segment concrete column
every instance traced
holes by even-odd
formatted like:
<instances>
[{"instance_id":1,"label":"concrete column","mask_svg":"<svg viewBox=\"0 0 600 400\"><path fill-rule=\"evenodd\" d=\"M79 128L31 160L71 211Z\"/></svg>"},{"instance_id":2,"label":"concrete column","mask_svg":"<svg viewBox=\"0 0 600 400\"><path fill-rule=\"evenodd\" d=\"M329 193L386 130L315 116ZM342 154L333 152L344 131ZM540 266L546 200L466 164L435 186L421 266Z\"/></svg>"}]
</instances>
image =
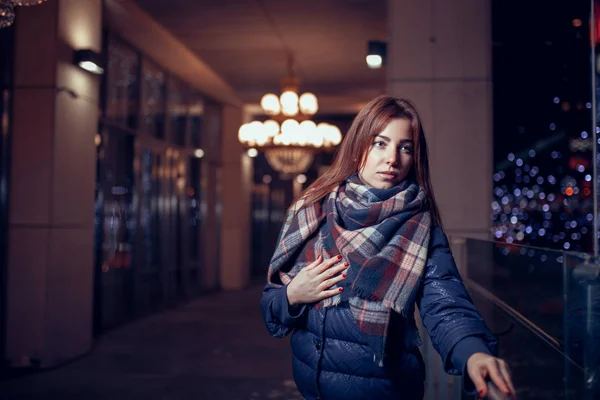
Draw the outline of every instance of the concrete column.
<instances>
[{"instance_id":1,"label":"concrete column","mask_svg":"<svg viewBox=\"0 0 600 400\"><path fill-rule=\"evenodd\" d=\"M10 192L8 235L7 328L7 355L9 365L15 367L35 365L50 367L83 354L91 347L92 335L94 189L96 157L94 141L98 120L99 78L72 64L73 50L85 48L101 51L101 0L57 0L26 8L19 8L15 28L15 80L10 177Z\"/></svg>"},{"instance_id":2,"label":"concrete column","mask_svg":"<svg viewBox=\"0 0 600 400\"><path fill-rule=\"evenodd\" d=\"M491 250L488 244L480 244L470 249L461 238L467 237L483 239L489 238L493 159L491 52L491 0L388 0L388 21L389 33L387 79L387 93L411 99L415 102L422 117L428 143L433 186L446 231L451 238L451 246L462 274L468 270L467 263L478 261L477 272L489 277L493 266L492 254L485 252L480 257L470 259L469 254L480 249ZM425 399L438 399L443 394L459 392L460 379L446 379L439 357L427 356L426 362L430 378L427 383ZM488 325L494 330L493 308L489 304L476 304ZM432 355L433 348L425 346L424 351Z\"/></svg>"},{"instance_id":3,"label":"concrete column","mask_svg":"<svg viewBox=\"0 0 600 400\"><path fill-rule=\"evenodd\" d=\"M492 191L492 149L491 6L491 0L388 0L389 43L388 48L387 85L388 93L414 100L423 119L425 132L428 141L433 184L447 233L451 235L486 238L491 225L490 210Z\"/></svg>"},{"instance_id":4,"label":"concrete column","mask_svg":"<svg viewBox=\"0 0 600 400\"><path fill-rule=\"evenodd\" d=\"M250 252L251 234L250 214L251 210L250 201L250 192L253 175L252 160L244 153L237 134L242 121L242 109L232 106L224 106L223 113L223 123L221 149L222 153L222 203L223 207L220 266L220 283L222 288L226 290L242 289L249 284L251 267Z\"/></svg>"}]
</instances>

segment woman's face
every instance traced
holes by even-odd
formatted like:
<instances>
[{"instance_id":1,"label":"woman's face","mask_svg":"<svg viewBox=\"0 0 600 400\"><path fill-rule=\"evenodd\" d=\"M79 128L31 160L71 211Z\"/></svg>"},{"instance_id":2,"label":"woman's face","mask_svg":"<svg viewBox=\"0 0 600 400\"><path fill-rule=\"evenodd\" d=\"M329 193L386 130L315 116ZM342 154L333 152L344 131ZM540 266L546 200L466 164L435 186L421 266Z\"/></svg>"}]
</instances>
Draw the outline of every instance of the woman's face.
<instances>
[{"instance_id":1,"label":"woman's face","mask_svg":"<svg viewBox=\"0 0 600 400\"><path fill-rule=\"evenodd\" d=\"M411 130L410 121L405 118L398 118L390 121L383 131L374 137L367 153L364 165L359 171L359 176L364 183L378 189L388 189L398 184L407 177L413 164L413 155L414 145Z\"/></svg>"}]
</instances>

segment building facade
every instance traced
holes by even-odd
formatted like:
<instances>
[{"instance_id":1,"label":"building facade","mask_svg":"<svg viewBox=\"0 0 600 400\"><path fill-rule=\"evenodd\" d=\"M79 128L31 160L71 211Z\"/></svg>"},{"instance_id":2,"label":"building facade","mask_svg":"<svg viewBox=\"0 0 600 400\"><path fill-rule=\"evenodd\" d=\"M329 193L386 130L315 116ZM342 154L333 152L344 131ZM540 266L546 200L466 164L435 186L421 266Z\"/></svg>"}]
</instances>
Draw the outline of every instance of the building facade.
<instances>
[{"instance_id":1,"label":"building facade","mask_svg":"<svg viewBox=\"0 0 600 400\"><path fill-rule=\"evenodd\" d=\"M216 289L239 289L248 284L249 242L249 189L242 182L252 168L237 141L237 131L242 119L241 103L230 86L133 4L95 0L57 0L18 10L14 26L1 32L2 49L13 57L3 58L0 112L3 116L0 140L0 227L1 259L0 336L4 367L53 367L90 351L94 336L111 328ZM94 75L73 63L77 50L90 50L103 56L105 69L102 75ZM222 185L225 180L234 186L233 192Z\"/></svg>"}]
</instances>

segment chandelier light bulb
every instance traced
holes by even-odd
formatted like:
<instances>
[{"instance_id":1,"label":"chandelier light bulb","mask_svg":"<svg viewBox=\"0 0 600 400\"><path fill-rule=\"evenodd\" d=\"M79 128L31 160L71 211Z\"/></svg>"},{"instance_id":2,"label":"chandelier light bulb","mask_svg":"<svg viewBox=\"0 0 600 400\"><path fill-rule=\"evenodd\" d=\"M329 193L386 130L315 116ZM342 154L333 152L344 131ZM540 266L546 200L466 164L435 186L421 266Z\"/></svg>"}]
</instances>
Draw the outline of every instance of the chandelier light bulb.
<instances>
[{"instance_id":1,"label":"chandelier light bulb","mask_svg":"<svg viewBox=\"0 0 600 400\"><path fill-rule=\"evenodd\" d=\"M328 128L328 124L322 123L318 125L320 126L315 126L314 129L307 130L308 142L311 145L318 148L322 146L326 143L326 139Z\"/></svg>"},{"instance_id":2,"label":"chandelier light bulb","mask_svg":"<svg viewBox=\"0 0 600 400\"><path fill-rule=\"evenodd\" d=\"M282 133L281 138L281 144L288 146L292 144L292 134L290 133Z\"/></svg>"},{"instance_id":3,"label":"chandelier light bulb","mask_svg":"<svg viewBox=\"0 0 600 400\"><path fill-rule=\"evenodd\" d=\"M238 134L238 138L240 142L245 143L249 142L251 138L251 129L248 123L244 123L239 129Z\"/></svg>"},{"instance_id":4,"label":"chandelier light bulb","mask_svg":"<svg viewBox=\"0 0 600 400\"><path fill-rule=\"evenodd\" d=\"M298 101L298 95L294 92L289 90L282 93L280 97L280 101L283 114L287 116L293 116L297 114L299 110Z\"/></svg>"},{"instance_id":5,"label":"chandelier light bulb","mask_svg":"<svg viewBox=\"0 0 600 400\"><path fill-rule=\"evenodd\" d=\"M289 108L282 108L282 114L286 116L292 117L298 114L299 113L299 109L297 105L295 107Z\"/></svg>"},{"instance_id":6,"label":"chandelier light bulb","mask_svg":"<svg viewBox=\"0 0 600 400\"><path fill-rule=\"evenodd\" d=\"M309 120L304 120L306 121L301 122L299 127L298 138L298 142L301 142L305 144L310 142L310 137L314 134L318 134L316 125L313 121Z\"/></svg>"},{"instance_id":7,"label":"chandelier light bulb","mask_svg":"<svg viewBox=\"0 0 600 400\"><path fill-rule=\"evenodd\" d=\"M308 143L308 133L304 130L300 129L297 135L296 142L299 146L306 146Z\"/></svg>"},{"instance_id":8,"label":"chandelier light bulb","mask_svg":"<svg viewBox=\"0 0 600 400\"><path fill-rule=\"evenodd\" d=\"M248 124L252 131L253 136L254 135L256 131L262 129L263 123L260 121L253 121Z\"/></svg>"},{"instance_id":9,"label":"chandelier light bulb","mask_svg":"<svg viewBox=\"0 0 600 400\"><path fill-rule=\"evenodd\" d=\"M264 129L258 129L255 133L255 140L257 145L259 146L263 146L267 144L270 138L266 131L266 129L262 128Z\"/></svg>"},{"instance_id":10,"label":"chandelier light bulb","mask_svg":"<svg viewBox=\"0 0 600 400\"><path fill-rule=\"evenodd\" d=\"M297 140L299 145L306 145L309 143L309 139L312 132L316 131L317 127L313 121L309 120L304 120L306 121L301 122L299 127L298 136Z\"/></svg>"},{"instance_id":11,"label":"chandelier light bulb","mask_svg":"<svg viewBox=\"0 0 600 400\"><path fill-rule=\"evenodd\" d=\"M318 102L316 96L312 93L308 92L301 95L299 99L300 110L303 114L310 115L314 115L318 110Z\"/></svg>"},{"instance_id":12,"label":"chandelier light bulb","mask_svg":"<svg viewBox=\"0 0 600 400\"><path fill-rule=\"evenodd\" d=\"M279 132L280 126L279 128L279 124L276 121L272 120L268 120L264 122L263 126L266 133L269 138L276 136Z\"/></svg>"},{"instance_id":13,"label":"chandelier light bulb","mask_svg":"<svg viewBox=\"0 0 600 400\"><path fill-rule=\"evenodd\" d=\"M313 130L317 128L317 125L311 120L306 120L300 123L300 127L301 129L306 131Z\"/></svg>"},{"instance_id":14,"label":"chandelier light bulb","mask_svg":"<svg viewBox=\"0 0 600 400\"><path fill-rule=\"evenodd\" d=\"M318 135L315 135L312 143L315 147L319 148L323 146L324 144L324 138L321 136L317 134Z\"/></svg>"},{"instance_id":15,"label":"chandelier light bulb","mask_svg":"<svg viewBox=\"0 0 600 400\"><path fill-rule=\"evenodd\" d=\"M299 128L299 124L296 120L290 119L288 119L283 122L281 126L281 130L282 134L287 135L293 135Z\"/></svg>"},{"instance_id":16,"label":"chandelier light bulb","mask_svg":"<svg viewBox=\"0 0 600 400\"><path fill-rule=\"evenodd\" d=\"M279 98L274 94L270 93L263 96L261 100L261 106L264 111L268 115L276 115L280 113L281 109Z\"/></svg>"},{"instance_id":17,"label":"chandelier light bulb","mask_svg":"<svg viewBox=\"0 0 600 400\"><path fill-rule=\"evenodd\" d=\"M332 125L331 135L332 135L331 139L331 143L336 146L340 144L342 140L342 136L341 132L337 126Z\"/></svg>"},{"instance_id":18,"label":"chandelier light bulb","mask_svg":"<svg viewBox=\"0 0 600 400\"><path fill-rule=\"evenodd\" d=\"M248 124L249 128L249 132L250 138L249 142L253 143L253 144L257 141L261 131L263 128L263 123L259 121L253 121Z\"/></svg>"},{"instance_id":19,"label":"chandelier light bulb","mask_svg":"<svg viewBox=\"0 0 600 400\"><path fill-rule=\"evenodd\" d=\"M324 143L327 145L337 145L342 141L342 136L340 130L335 126L330 124L324 123L320 123L317 128L321 135L324 139Z\"/></svg>"}]
</instances>

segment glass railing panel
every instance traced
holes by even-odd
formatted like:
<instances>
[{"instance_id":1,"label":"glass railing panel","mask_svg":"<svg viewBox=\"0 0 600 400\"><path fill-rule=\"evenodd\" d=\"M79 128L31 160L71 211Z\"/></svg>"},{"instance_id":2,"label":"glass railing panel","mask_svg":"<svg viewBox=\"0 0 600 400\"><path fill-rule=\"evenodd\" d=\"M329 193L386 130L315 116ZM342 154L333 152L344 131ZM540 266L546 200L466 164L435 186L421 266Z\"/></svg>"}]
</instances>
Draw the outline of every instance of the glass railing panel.
<instances>
[{"instance_id":1,"label":"glass railing panel","mask_svg":"<svg viewBox=\"0 0 600 400\"><path fill-rule=\"evenodd\" d=\"M466 284L487 324L499 339L499 355L508 361L520 391L518 399L600 399L600 386L598 382L598 366L600 358L600 290L599 267L588 254L568 252L480 240L451 238L452 249Z\"/></svg>"},{"instance_id":2,"label":"glass railing panel","mask_svg":"<svg viewBox=\"0 0 600 400\"><path fill-rule=\"evenodd\" d=\"M540 339L538 335L506 314L499 308L492 305L488 297L475 290L471 290L472 297L478 308L489 309L484 319L498 339L498 356L505 360L509 364L519 400L577 400L584 399L584 388L582 384L584 377L583 369L575 365L567 363L562 353Z\"/></svg>"},{"instance_id":3,"label":"glass railing panel","mask_svg":"<svg viewBox=\"0 0 600 400\"><path fill-rule=\"evenodd\" d=\"M584 400L600 398L599 368L600 354L600 296L599 265L587 257L579 254L565 253L564 260L563 333L563 347L565 355L565 380L572 386L581 386L584 390L580 398ZM573 365L580 366L583 371L583 377L573 373Z\"/></svg>"},{"instance_id":4,"label":"glass railing panel","mask_svg":"<svg viewBox=\"0 0 600 400\"><path fill-rule=\"evenodd\" d=\"M488 292L530 321L547 335L546 339L558 346L562 331L563 262L564 262L563 252L554 250L530 247L498 242L487 241L472 239L466 239L464 254L465 260L463 275L469 278L473 285L477 285L480 289Z\"/></svg>"}]
</instances>

